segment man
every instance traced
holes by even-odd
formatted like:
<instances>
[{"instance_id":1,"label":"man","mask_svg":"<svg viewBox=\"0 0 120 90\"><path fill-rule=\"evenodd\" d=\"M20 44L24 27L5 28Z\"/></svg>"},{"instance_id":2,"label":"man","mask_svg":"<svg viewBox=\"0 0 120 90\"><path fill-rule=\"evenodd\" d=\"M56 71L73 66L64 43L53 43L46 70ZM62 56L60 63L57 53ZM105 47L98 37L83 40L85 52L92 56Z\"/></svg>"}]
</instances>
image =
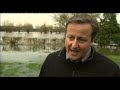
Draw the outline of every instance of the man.
<instances>
[{"instance_id":1,"label":"man","mask_svg":"<svg viewBox=\"0 0 120 90\"><path fill-rule=\"evenodd\" d=\"M41 69L40 75L38 76L45 77L115 77L120 76L120 71L118 65L113 62L113 61L102 55L96 52L93 46L92 45L95 39L95 37L98 31L99 31L99 27L97 22L96 19L95 19L87 14L82 14L78 16L74 16L71 18L70 19L66 25L66 30L67 28L65 39L65 46L62 50L55 52L52 53L48 55Z\"/></svg>"}]
</instances>

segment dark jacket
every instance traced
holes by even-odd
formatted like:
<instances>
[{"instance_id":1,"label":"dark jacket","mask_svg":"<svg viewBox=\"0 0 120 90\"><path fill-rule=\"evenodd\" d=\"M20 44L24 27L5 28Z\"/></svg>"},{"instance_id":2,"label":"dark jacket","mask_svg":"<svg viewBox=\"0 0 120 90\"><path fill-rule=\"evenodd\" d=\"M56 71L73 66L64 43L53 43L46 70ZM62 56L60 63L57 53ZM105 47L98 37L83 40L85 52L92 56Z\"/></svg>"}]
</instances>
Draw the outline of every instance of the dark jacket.
<instances>
[{"instance_id":1,"label":"dark jacket","mask_svg":"<svg viewBox=\"0 0 120 90\"><path fill-rule=\"evenodd\" d=\"M79 61L76 63L73 62L69 60L64 59L66 58L66 52L65 48L62 50L55 52L52 53L48 55L41 69L41 71L39 75L41 77L120 77L120 71L118 65L111 60L104 56L96 52L94 48L92 46L92 49L90 57L84 62Z\"/></svg>"}]
</instances>

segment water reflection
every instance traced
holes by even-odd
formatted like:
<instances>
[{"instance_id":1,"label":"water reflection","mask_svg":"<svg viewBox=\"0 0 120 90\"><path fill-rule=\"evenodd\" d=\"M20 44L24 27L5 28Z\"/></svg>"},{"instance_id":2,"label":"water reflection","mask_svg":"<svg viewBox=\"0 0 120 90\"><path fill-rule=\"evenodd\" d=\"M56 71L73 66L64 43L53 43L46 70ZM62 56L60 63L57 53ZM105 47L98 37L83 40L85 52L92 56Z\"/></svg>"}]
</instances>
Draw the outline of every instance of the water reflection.
<instances>
[{"instance_id":1,"label":"water reflection","mask_svg":"<svg viewBox=\"0 0 120 90\"><path fill-rule=\"evenodd\" d=\"M39 72L40 72L40 68L45 59L49 53L59 50L64 47L64 35L62 34L54 34L56 33L49 34L51 33L46 34L37 32L29 32L31 33L21 32L20 33L16 32L8 33L4 32L0 32L0 50L1 54L0 55L0 60L2 67L3 67L1 72L1 76L38 76Z\"/></svg>"},{"instance_id":2,"label":"water reflection","mask_svg":"<svg viewBox=\"0 0 120 90\"><path fill-rule=\"evenodd\" d=\"M51 39L48 43L48 40L46 39L41 39L41 41L36 41L36 44L35 41L34 42L35 44L33 44L29 41L28 40L29 44L21 45L23 44L12 44L14 43L9 44L5 44L1 45L2 52L3 51L31 51L35 52L43 50L49 51L53 51L61 49L63 46L64 48L64 44L63 39Z\"/></svg>"},{"instance_id":3,"label":"water reflection","mask_svg":"<svg viewBox=\"0 0 120 90\"><path fill-rule=\"evenodd\" d=\"M14 32L10 33L6 32L0 32L1 37L0 38L0 42L2 50L3 51L32 51L34 52L42 50L53 51L61 49L64 45L64 33L59 34L51 33L49 32L48 34L37 32L29 32L31 33L23 32Z\"/></svg>"}]
</instances>

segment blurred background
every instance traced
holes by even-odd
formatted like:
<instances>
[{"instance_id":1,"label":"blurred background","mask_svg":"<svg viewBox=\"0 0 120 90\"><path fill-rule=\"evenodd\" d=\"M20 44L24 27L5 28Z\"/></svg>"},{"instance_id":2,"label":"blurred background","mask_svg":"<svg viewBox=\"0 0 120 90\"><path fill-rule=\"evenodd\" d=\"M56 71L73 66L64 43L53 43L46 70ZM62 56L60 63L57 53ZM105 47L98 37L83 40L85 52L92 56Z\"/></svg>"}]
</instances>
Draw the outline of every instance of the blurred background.
<instances>
[{"instance_id":1,"label":"blurred background","mask_svg":"<svg viewBox=\"0 0 120 90\"><path fill-rule=\"evenodd\" d=\"M64 41L66 29L65 27L66 23L71 16L82 14L80 13L0 13L0 19L1 17L0 26L0 76L3 77L38 77L42 65L47 55L52 52L62 49L64 46ZM120 66L120 13L87 13L89 14L97 19L100 25L100 32L99 32L93 45L99 53L101 53L106 56L110 58Z\"/></svg>"}]
</instances>

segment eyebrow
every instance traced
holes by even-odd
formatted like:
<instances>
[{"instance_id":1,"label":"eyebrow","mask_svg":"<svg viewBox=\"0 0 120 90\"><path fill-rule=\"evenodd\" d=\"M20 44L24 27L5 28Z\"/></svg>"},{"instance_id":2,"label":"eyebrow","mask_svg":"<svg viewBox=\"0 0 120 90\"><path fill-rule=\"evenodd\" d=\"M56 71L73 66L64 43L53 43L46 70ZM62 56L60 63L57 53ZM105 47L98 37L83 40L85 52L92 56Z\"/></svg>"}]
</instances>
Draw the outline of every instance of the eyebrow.
<instances>
[{"instance_id":1,"label":"eyebrow","mask_svg":"<svg viewBox=\"0 0 120 90\"><path fill-rule=\"evenodd\" d=\"M76 38L85 38L85 39L87 38L83 36L79 36ZM73 35L69 34L66 36L71 36L76 37Z\"/></svg>"}]
</instances>

